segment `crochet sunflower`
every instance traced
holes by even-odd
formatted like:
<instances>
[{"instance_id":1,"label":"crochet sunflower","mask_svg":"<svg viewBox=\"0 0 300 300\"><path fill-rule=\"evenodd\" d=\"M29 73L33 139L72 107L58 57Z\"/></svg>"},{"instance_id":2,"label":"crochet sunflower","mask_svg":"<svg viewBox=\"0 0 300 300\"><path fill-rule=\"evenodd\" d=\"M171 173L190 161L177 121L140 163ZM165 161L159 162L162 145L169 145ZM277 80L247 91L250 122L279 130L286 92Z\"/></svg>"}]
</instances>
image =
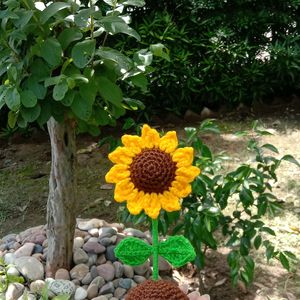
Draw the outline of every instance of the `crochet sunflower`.
<instances>
[{"instance_id":1,"label":"crochet sunflower","mask_svg":"<svg viewBox=\"0 0 300 300\"><path fill-rule=\"evenodd\" d=\"M157 131L147 125L143 125L141 136L125 135L122 138L123 147L119 147L109 155L109 159L115 164L105 176L107 182L116 184L115 188L114 197L117 202L127 201L127 207L130 213L134 215L138 214L143 210L151 219L157 219L162 208L168 212L177 211L181 209L180 199L188 196L191 192L191 183L194 179L200 173L200 169L192 165L193 159L193 147L178 148L178 139L175 131L169 131L162 138Z\"/></svg>"}]
</instances>

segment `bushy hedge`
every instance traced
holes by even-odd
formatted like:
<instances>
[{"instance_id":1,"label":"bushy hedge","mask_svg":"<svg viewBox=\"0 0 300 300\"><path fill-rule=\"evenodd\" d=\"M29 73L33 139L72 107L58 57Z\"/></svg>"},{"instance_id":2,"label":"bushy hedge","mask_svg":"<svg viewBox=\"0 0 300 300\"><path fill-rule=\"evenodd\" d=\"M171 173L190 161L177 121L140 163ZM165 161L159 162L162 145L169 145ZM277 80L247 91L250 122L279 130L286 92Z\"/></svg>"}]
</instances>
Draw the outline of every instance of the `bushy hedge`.
<instances>
[{"instance_id":1,"label":"bushy hedge","mask_svg":"<svg viewBox=\"0 0 300 300\"><path fill-rule=\"evenodd\" d=\"M256 100L270 98L274 95L288 95L299 92L300 65L299 29L300 25L300 0L279 1L275 0L260 1L256 0L235 0L231 1L211 0L180 0L159 2L150 0L146 2L146 7L135 12L133 18L136 30L140 33L145 46L151 43L163 43L170 51L170 61L164 60L157 61L153 64L154 70L151 77L150 91L146 99L146 105L151 108L160 107L166 107L172 110L182 112L189 106L199 111L203 105L217 106L223 104L244 102L249 104Z\"/></svg>"}]
</instances>

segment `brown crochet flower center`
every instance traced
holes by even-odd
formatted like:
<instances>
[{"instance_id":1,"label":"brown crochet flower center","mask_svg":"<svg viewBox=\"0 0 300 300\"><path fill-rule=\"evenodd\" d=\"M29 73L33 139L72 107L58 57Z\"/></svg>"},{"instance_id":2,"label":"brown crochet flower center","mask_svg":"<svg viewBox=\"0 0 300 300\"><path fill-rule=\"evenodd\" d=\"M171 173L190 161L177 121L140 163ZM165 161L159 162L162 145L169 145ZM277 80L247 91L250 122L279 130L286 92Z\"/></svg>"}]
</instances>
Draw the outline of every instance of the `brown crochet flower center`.
<instances>
[{"instance_id":1,"label":"brown crochet flower center","mask_svg":"<svg viewBox=\"0 0 300 300\"><path fill-rule=\"evenodd\" d=\"M142 152L135 156L130 166L130 174L131 180L134 184L137 189L146 193L162 193L170 188L172 182L175 178L176 167L176 163L174 162L169 154L157 148L153 148L151 149L143 149Z\"/></svg>"}]
</instances>

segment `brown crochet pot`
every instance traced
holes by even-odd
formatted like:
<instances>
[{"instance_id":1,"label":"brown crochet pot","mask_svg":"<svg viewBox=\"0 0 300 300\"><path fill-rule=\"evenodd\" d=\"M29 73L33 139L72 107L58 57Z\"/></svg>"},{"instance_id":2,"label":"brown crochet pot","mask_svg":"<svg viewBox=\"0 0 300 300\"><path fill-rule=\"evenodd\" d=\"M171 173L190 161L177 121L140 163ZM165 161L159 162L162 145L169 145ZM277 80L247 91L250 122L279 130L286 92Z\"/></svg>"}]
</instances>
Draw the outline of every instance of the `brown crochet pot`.
<instances>
[{"instance_id":1,"label":"brown crochet pot","mask_svg":"<svg viewBox=\"0 0 300 300\"><path fill-rule=\"evenodd\" d=\"M128 300L188 300L187 295L180 290L175 283L169 281L161 280L155 281L151 280L147 280L140 284L136 287L130 290L125 299Z\"/></svg>"}]
</instances>

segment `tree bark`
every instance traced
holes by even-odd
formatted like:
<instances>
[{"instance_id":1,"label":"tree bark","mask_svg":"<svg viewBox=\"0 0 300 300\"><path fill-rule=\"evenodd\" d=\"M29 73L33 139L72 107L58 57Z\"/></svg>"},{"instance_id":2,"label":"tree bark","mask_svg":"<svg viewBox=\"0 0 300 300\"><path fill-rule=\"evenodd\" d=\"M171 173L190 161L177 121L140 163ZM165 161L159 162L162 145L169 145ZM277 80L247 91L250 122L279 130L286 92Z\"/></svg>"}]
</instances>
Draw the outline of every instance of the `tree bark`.
<instances>
[{"instance_id":1,"label":"tree bark","mask_svg":"<svg viewBox=\"0 0 300 300\"><path fill-rule=\"evenodd\" d=\"M72 257L73 243L76 220L76 191L77 187L76 174L76 148L75 127L72 121L67 119L62 123L58 123L54 118L50 118L47 124L51 142L51 146L52 160L50 177L49 182L49 193L47 205L47 229L48 247L46 269L46 277L54 277L56 271L60 268L70 269L72 262Z\"/></svg>"}]
</instances>

